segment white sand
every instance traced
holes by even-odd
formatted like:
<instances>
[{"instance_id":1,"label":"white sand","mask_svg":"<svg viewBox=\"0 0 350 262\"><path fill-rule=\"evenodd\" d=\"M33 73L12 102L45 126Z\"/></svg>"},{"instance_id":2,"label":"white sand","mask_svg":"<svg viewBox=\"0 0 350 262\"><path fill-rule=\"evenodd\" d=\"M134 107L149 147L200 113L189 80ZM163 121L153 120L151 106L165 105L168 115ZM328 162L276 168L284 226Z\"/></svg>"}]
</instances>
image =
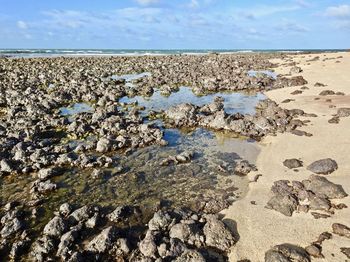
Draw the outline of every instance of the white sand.
<instances>
[{"instance_id":1,"label":"white sand","mask_svg":"<svg viewBox=\"0 0 350 262\"><path fill-rule=\"evenodd\" d=\"M253 261L264 261L264 254L268 249L277 244L288 243L299 245L305 247L317 239L320 233L327 231L331 232L331 225L336 222L350 226L350 196L335 202L344 203L349 207L342 210L337 210L331 218L323 219L314 219L311 213L294 213L292 217L285 216L275 211L264 208L270 197L270 189L274 181L284 179L300 181L309 177L312 173L306 170L306 166L316 160L330 157L337 161L339 169L327 176L330 181L341 184L347 193L350 194L350 118L341 118L339 124L329 124L328 121L339 107L350 107L350 53L340 53L309 55L292 55L288 57L294 59L303 70L302 74L309 83L305 86L309 88L299 95L289 95L293 91L301 87L293 87L275 90L266 93L267 96L278 103L287 98L295 99L295 102L283 103L279 106L289 109L302 109L308 113L314 113L319 116L315 118L303 118L311 121L308 125L299 129L311 133L312 137L300 137L287 133L266 137L261 143L262 150L257 160L258 172L248 175L252 177L259 172L264 175L255 183L251 183L249 192L245 198L237 202L222 212L226 219L231 219L237 222L237 228L240 238L230 254L230 261L237 261L241 259L249 259ZM350 239L334 235L332 240L325 240L322 246L325 259L313 259L313 261L346 261L346 256L340 252L340 247L350 247ZM300 172L295 172L284 167L282 163L287 158L300 158L304 163L304 167L300 168ZM318 101L313 99L322 91L326 89L343 92L347 96L331 96L321 97ZM288 73L290 68L282 66L275 71L279 73ZM325 83L327 87L313 87L316 82ZM320 61L305 62L316 56L320 56ZM344 57L334 60L321 61L326 57L333 58L343 56ZM272 62L284 63L280 59ZM257 205L252 205L250 201L256 201ZM329 108L329 105L335 105L337 108ZM325 99L332 99L332 102L326 102ZM341 63L336 63L338 59Z\"/></svg>"}]
</instances>

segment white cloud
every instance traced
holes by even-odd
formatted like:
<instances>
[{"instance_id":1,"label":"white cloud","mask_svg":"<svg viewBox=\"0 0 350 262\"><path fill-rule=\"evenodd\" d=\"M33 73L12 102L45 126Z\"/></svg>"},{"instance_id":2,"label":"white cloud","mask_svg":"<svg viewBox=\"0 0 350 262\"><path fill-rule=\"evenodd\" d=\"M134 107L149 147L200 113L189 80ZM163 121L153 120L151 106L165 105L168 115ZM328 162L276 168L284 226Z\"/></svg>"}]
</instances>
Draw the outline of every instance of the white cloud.
<instances>
[{"instance_id":1,"label":"white cloud","mask_svg":"<svg viewBox=\"0 0 350 262\"><path fill-rule=\"evenodd\" d=\"M250 10L244 9L238 10L237 9L238 13L236 12L235 16L242 17L242 16L246 18L251 20L266 16L270 16L278 13L291 12L301 9L301 5L293 5L277 6L261 5L248 9Z\"/></svg>"},{"instance_id":2,"label":"white cloud","mask_svg":"<svg viewBox=\"0 0 350 262\"><path fill-rule=\"evenodd\" d=\"M189 4L187 5L191 8L198 8L200 5L198 1L199 0L191 0Z\"/></svg>"},{"instance_id":3,"label":"white cloud","mask_svg":"<svg viewBox=\"0 0 350 262\"><path fill-rule=\"evenodd\" d=\"M350 17L350 5L340 5L338 6L332 6L327 8L326 13L327 16L339 18L345 18Z\"/></svg>"},{"instance_id":4,"label":"white cloud","mask_svg":"<svg viewBox=\"0 0 350 262\"><path fill-rule=\"evenodd\" d=\"M276 27L277 30L281 30L287 32L292 32L301 33L309 31L310 30L306 27L300 24L290 21L284 21L284 22Z\"/></svg>"},{"instance_id":5,"label":"white cloud","mask_svg":"<svg viewBox=\"0 0 350 262\"><path fill-rule=\"evenodd\" d=\"M147 6L148 5L156 4L160 2L160 0L136 0L137 3L141 5Z\"/></svg>"},{"instance_id":6,"label":"white cloud","mask_svg":"<svg viewBox=\"0 0 350 262\"><path fill-rule=\"evenodd\" d=\"M21 29L27 29L28 27L27 23L24 23L26 22L19 20L21 21L17 21L17 27Z\"/></svg>"},{"instance_id":7,"label":"white cloud","mask_svg":"<svg viewBox=\"0 0 350 262\"><path fill-rule=\"evenodd\" d=\"M296 3L300 6L305 8L313 6L312 5L312 4L305 0L296 0Z\"/></svg>"}]
</instances>

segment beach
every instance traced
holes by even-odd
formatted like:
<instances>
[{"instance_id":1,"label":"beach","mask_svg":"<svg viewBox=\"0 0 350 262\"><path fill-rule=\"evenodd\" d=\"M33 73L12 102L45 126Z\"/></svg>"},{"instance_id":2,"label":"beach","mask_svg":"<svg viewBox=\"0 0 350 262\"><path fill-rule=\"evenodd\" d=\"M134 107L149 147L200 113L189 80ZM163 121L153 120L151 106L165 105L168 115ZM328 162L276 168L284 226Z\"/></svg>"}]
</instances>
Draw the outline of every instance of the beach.
<instances>
[{"instance_id":1,"label":"beach","mask_svg":"<svg viewBox=\"0 0 350 262\"><path fill-rule=\"evenodd\" d=\"M312 173L304 168L307 165L318 159L331 158L337 161L339 168L333 173L327 176L329 180L344 187L345 191L350 192L350 183L348 177L350 172L349 153L350 138L349 134L350 122L349 118L342 118L338 124L331 124L327 121L332 118L338 108L350 107L350 97L349 93L350 79L347 72L350 67L350 53L335 53L333 54L294 55L290 57L304 71L300 73L308 82L308 89L297 95L290 95L293 91L300 90L300 87L293 87L264 92L268 97L278 103L284 108L290 109L297 108L309 113L314 113L318 117L304 118L311 121L301 129L313 135L309 137L305 136L300 137L289 133L280 134L264 138L261 142L261 152L257 160L258 173L262 174L257 183L251 183L246 197L223 212L226 218L236 221L239 240L232 250L229 261L237 261L241 259L249 259L253 261L264 261L265 251L276 245L284 243L294 244L305 247L317 239L322 232L331 232L332 223L349 223L350 212L348 208L340 210L330 217L325 219L314 219L310 213L294 213L291 218L265 208L266 204L271 196L270 188L275 181L283 179L300 181L308 178ZM349 246L349 239L334 235L333 239L324 242L322 246L323 259L315 258L311 261L346 261L346 256L340 252L340 248ZM296 172L285 167L283 161L292 158L296 158L303 161L305 165ZM344 92L346 96L318 96L323 90L333 90L337 92ZM283 66L283 60L274 60L282 65L275 70L279 73L284 74L289 73L290 67ZM350 206L350 197L336 201ZM286 104L280 103L288 98L296 100ZM317 56L321 57L318 61L306 62ZM325 87L314 87L317 82L325 84ZM250 201L255 201L257 205L252 205ZM324 58L332 59L324 61ZM253 177L256 174L249 174Z\"/></svg>"},{"instance_id":2,"label":"beach","mask_svg":"<svg viewBox=\"0 0 350 262\"><path fill-rule=\"evenodd\" d=\"M348 69L350 65L349 52L250 53L122 56L66 56L23 58L0 58L0 167L1 191L0 258L40 261L85 261L93 256L95 261L267 261L345 261L349 240L349 201L350 183L347 178L350 168L348 161L350 100Z\"/></svg>"}]
</instances>

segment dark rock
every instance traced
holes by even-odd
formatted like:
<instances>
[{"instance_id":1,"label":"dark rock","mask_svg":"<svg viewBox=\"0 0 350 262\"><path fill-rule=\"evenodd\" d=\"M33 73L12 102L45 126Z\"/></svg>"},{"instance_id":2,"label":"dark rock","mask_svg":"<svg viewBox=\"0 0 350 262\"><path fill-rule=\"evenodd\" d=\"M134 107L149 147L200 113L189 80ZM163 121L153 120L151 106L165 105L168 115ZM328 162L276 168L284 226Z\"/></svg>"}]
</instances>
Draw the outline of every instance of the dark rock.
<instances>
[{"instance_id":1,"label":"dark rock","mask_svg":"<svg viewBox=\"0 0 350 262\"><path fill-rule=\"evenodd\" d=\"M350 228L342 224L336 223L335 222L332 226L333 232L334 233L338 235L343 236L349 238L350 238Z\"/></svg>"},{"instance_id":2,"label":"dark rock","mask_svg":"<svg viewBox=\"0 0 350 262\"><path fill-rule=\"evenodd\" d=\"M334 117L328 120L328 123L333 124L338 124L340 121L339 117L337 116Z\"/></svg>"},{"instance_id":3,"label":"dark rock","mask_svg":"<svg viewBox=\"0 0 350 262\"><path fill-rule=\"evenodd\" d=\"M294 245L288 244L283 244L275 246L265 253L265 262L292 262L290 261L299 262L310 262L311 260L309 254L302 248Z\"/></svg>"},{"instance_id":4,"label":"dark rock","mask_svg":"<svg viewBox=\"0 0 350 262\"><path fill-rule=\"evenodd\" d=\"M287 216L292 216L293 212L297 209L298 203L298 202L293 196L289 195L286 195L278 194L274 196L267 202L266 208L271 209L273 209Z\"/></svg>"},{"instance_id":5,"label":"dark rock","mask_svg":"<svg viewBox=\"0 0 350 262\"><path fill-rule=\"evenodd\" d=\"M323 241L327 240L332 239L332 234L328 232L324 232L320 234L316 242L316 243L320 245L324 242Z\"/></svg>"},{"instance_id":6,"label":"dark rock","mask_svg":"<svg viewBox=\"0 0 350 262\"><path fill-rule=\"evenodd\" d=\"M307 168L310 171L317 174L325 174L323 175L329 174L333 172L338 169L338 166L335 160L328 158L326 159L324 159L316 161L309 165Z\"/></svg>"},{"instance_id":7,"label":"dark rock","mask_svg":"<svg viewBox=\"0 0 350 262\"><path fill-rule=\"evenodd\" d=\"M305 248L306 251L310 256L318 258L323 258L324 256L322 254L322 250L321 246L313 244Z\"/></svg>"},{"instance_id":8,"label":"dark rock","mask_svg":"<svg viewBox=\"0 0 350 262\"><path fill-rule=\"evenodd\" d=\"M292 95L296 95L301 94L304 92L301 90L296 90L290 93Z\"/></svg>"},{"instance_id":9,"label":"dark rock","mask_svg":"<svg viewBox=\"0 0 350 262\"><path fill-rule=\"evenodd\" d=\"M335 92L331 90L326 90L322 91L319 95L321 96L334 95L335 95Z\"/></svg>"},{"instance_id":10,"label":"dark rock","mask_svg":"<svg viewBox=\"0 0 350 262\"><path fill-rule=\"evenodd\" d=\"M310 180L303 181L303 183L306 189L311 191L320 196L325 196L330 199L340 199L346 197L347 195L341 185L338 185L331 182L324 177L319 176L315 175L311 175L309 179Z\"/></svg>"},{"instance_id":11,"label":"dark rock","mask_svg":"<svg viewBox=\"0 0 350 262\"><path fill-rule=\"evenodd\" d=\"M286 99L281 102L282 103L289 103L293 101L295 101L295 99Z\"/></svg>"},{"instance_id":12,"label":"dark rock","mask_svg":"<svg viewBox=\"0 0 350 262\"><path fill-rule=\"evenodd\" d=\"M314 86L317 87L325 87L326 85L322 83L316 82Z\"/></svg>"},{"instance_id":13,"label":"dark rock","mask_svg":"<svg viewBox=\"0 0 350 262\"><path fill-rule=\"evenodd\" d=\"M316 219L322 219L320 218L325 219L330 217L330 215L318 213L316 212L311 212L311 215Z\"/></svg>"},{"instance_id":14,"label":"dark rock","mask_svg":"<svg viewBox=\"0 0 350 262\"><path fill-rule=\"evenodd\" d=\"M239 175L247 175L252 171L257 171L256 167L250 164L248 161L244 160L237 160L239 161L235 161L235 173Z\"/></svg>"},{"instance_id":15,"label":"dark rock","mask_svg":"<svg viewBox=\"0 0 350 262\"><path fill-rule=\"evenodd\" d=\"M192 250L187 250L181 254L181 255L172 261L176 262L203 262L207 261L198 251Z\"/></svg>"},{"instance_id":16,"label":"dark rock","mask_svg":"<svg viewBox=\"0 0 350 262\"><path fill-rule=\"evenodd\" d=\"M304 136L311 137L312 135L311 133L307 133L307 132L295 129L296 130L292 130L291 133L298 136Z\"/></svg>"},{"instance_id":17,"label":"dark rock","mask_svg":"<svg viewBox=\"0 0 350 262\"><path fill-rule=\"evenodd\" d=\"M343 247L340 249L343 254L348 258L350 259L350 248Z\"/></svg>"},{"instance_id":18,"label":"dark rock","mask_svg":"<svg viewBox=\"0 0 350 262\"><path fill-rule=\"evenodd\" d=\"M283 163L283 165L290 169L298 168L303 166L303 162L301 160L295 159L286 159Z\"/></svg>"}]
</instances>

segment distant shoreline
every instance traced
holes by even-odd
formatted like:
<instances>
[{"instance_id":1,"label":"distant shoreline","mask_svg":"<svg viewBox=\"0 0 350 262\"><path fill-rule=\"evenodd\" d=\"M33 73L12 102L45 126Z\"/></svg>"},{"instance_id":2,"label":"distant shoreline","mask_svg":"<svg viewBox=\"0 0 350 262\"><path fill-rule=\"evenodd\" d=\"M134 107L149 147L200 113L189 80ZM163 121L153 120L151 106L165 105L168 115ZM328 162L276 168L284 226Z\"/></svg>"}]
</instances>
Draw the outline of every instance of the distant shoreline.
<instances>
[{"instance_id":1,"label":"distant shoreline","mask_svg":"<svg viewBox=\"0 0 350 262\"><path fill-rule=\"evenodd\" d=\"M0 49L0 57L53 57L68 56L66 57L78 56L89 57L94 56L98 57L111 56L145 56L149 55L153 56L164 55L195 55L218 54L234 54L257 53L289 53L293 54L300 53L324 53L345 52L349 49L302 49L298 50L290 49L272 49L268 50L262 49L191 49L156 49L152 50L120 49Z\"/></svg>"}]
</instances>

